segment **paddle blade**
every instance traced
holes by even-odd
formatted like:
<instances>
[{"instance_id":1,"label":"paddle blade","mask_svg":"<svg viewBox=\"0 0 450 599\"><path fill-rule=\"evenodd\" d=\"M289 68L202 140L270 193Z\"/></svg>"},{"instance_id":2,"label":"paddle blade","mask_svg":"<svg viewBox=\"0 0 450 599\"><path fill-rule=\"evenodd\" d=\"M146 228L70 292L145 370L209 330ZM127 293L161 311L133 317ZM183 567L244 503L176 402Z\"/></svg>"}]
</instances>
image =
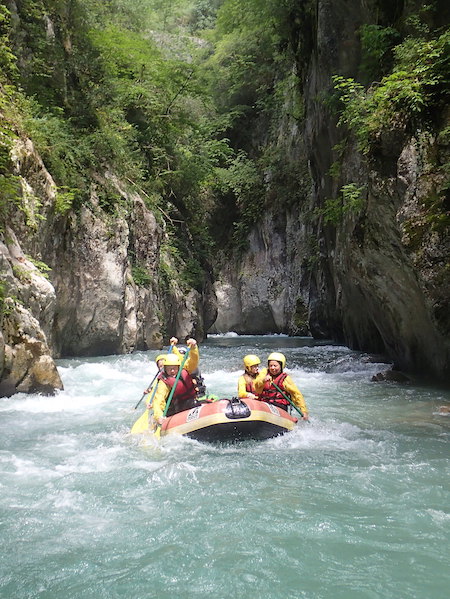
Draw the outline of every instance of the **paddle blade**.
<instances>
[{"instance_id":1,"label":"paddle blade","mask_svg":"<svg viewBox=\"0 0 450 599\"><path fill-rule=\"evenodd\" d=\"M131 434L140 434L148 431L149 429L149 410L146 409L140 417L134 424L131 430Z\"/></svg>"},{"instance_id":2,"label":"paddle blade","mask_svg":"<svg viewBox=\"0 0 450 599\"><path fill-rule=\"evenodd\" d=\"M154 432L154 434L155 438L160 439L161 435L161 425L158 425Z\"/></svg>"}]
</instances>

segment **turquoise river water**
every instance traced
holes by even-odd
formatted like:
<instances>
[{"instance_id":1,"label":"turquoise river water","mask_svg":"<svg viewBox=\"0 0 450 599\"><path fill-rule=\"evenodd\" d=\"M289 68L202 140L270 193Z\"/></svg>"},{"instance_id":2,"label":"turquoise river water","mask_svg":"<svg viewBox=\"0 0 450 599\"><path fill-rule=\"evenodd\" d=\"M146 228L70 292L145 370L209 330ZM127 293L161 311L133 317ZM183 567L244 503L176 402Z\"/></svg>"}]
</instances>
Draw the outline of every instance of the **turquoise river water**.
<instances>
[{"instance_id":1,"label":"turquoise river water","mask_svg":"<svg viewBox=\"0 0 450 599\"><path fill-rule=\"evenodd\" d=\"M450 418L439 413L439 406L450 405L450 390L413 383L406 385L369 382L372 375L387 367L342 346L280 336L247 337L230 335L211 337L200 346L202 369L209 391L225 398L235 395L243 354L256 352L264 362L269 352L278 349L287 355L289 372L302 390L312 418L284 436L262 442L210 445L183 438L169 438L146 444L127 433L142 409L133 409L155 372L154 352L90 359L61 360L58 364L66 390L53 397L19 395L0 399L0 447L1 541L0 598L5 599L229 599L445 599L450 596L449 555L450 510L448 445Z\"/></svg>"}]
</instances>

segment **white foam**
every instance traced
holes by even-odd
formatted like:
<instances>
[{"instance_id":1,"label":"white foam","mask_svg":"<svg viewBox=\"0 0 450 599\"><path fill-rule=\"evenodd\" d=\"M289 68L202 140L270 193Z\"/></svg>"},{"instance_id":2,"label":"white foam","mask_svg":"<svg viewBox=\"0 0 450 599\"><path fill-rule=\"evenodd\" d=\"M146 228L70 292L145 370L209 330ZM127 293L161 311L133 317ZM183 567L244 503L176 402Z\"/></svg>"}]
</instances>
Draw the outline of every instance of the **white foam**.
<instances>
[{"instance_id":1,"label":"white foam","mask_svg":"<svg viewBox=\"0 0 450 599\"><path fill-rule=\"evenodd\" d=\"M224 338L239 337L239 334L233 331L231 331L224 333L212 334L208 334L208 337L215 338Z\"/></svg>"},{"instance_id":2,"label":"white foam","mask_svg":"<svg viewBox=\"0 0 450 599\"><path fill-rule=\"evenodd\" d=\"M107 448L100 446L93 449L81 451L70 457L64 462L56 466L55 470L61 474L78 473L107 472L117 470L117 459L120 453L124 451L121 447L116 446Z\"/></svg>"},{"instance_id":3,"label":"white foam","mask_svg":"<svg viewBox=\"0 0 450 599\"><path fill-rule=\"evenodd\" d=\"M14 469L13 474L16 476L25 480L36 477L50 478L56 475L52 469L43 467L42 463L38 464L34 461L30 459L20 458L14 455L11 455L10 459L4 461L9 461L11 467Z\"/></svg>"},{"instance_id":4,"label":"white foam","mask_svg":"<svg viewBox=\"0 0 450 599\"><path fill-rule=\"evenodd\" d=\"M450 513L449 513L439 510L432 509L428 509L424 511L426 511L436 523L440 524L444 524L450 521Z\"/></svg>"}]
</instances>

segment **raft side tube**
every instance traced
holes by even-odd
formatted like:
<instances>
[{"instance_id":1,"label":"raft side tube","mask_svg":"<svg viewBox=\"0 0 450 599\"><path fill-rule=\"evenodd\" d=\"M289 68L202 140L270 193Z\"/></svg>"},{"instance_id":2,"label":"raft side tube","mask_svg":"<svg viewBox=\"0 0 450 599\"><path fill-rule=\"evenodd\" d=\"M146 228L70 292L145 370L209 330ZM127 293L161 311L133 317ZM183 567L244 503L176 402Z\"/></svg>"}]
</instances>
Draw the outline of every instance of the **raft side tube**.
<instances>
[{"instance_id":1,"label":"raft side tube","mask_svg":"<svg viewBox=\"0 0 450 599\"><path fill-rule=\"evenodd\" d=\"M202 404L189 410L178 413L166 419L162 426L161 432L163 436L171 434L181 434L201 441L240 440L251 439L262 440L281 435L293 429L298 420L287 412L275 406L256 400L241 400L234 398L232 399L223 399L213 403Z\"/></svg>"}]
</instances>

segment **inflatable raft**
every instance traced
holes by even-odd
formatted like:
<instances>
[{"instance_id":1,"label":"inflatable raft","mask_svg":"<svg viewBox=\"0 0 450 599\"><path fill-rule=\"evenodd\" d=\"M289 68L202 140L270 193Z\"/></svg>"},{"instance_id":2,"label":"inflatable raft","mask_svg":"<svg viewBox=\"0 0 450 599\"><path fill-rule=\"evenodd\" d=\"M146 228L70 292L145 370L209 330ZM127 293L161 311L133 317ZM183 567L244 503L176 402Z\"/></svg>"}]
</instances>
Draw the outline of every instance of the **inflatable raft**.
<instances>
[{"instance_id":1,"label":"inflatable raft","mask_svg":"<svg viewBox=\"0 0 450 599\"><path fill-rule=\"evenodd\" d=\"M249 439L262 440L281 435L293 429L298 420L286 411L268 403L256 400L232 398L233 399L222 399L209 403L205 402L195 407L165 418L161 428L161 436L175 434L184 435L197 440L209 442L218 441L245 440Z\"/></svg>"}]
</instances>

